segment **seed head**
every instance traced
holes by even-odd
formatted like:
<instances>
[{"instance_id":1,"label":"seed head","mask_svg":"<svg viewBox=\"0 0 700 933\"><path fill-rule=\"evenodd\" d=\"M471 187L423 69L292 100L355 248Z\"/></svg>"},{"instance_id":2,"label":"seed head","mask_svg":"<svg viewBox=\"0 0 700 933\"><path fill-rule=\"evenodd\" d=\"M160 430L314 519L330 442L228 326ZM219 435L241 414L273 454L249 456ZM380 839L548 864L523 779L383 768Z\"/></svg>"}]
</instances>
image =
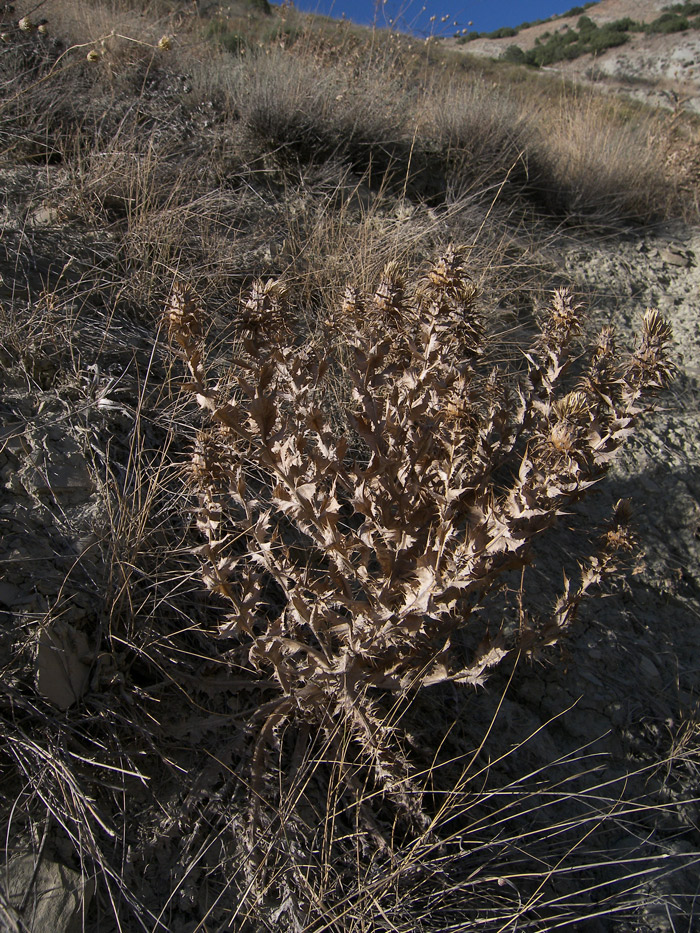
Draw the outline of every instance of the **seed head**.
<instances>
[{"instance_id":1,"label":"seed head","mask_svg":"<svg viewBox=\"0 0 700 933\"><path fill-rule=\"evenodd\" d=\"M364 303L360 291L356 288L352 286L347 286L344 293L341 309L344 316L349 317L357 317L361 315L364 310Z\"/></svg>"},{"instance_id":2,"label":"seed head","mask_svg":"<svg viewBox=\"0 0 700 933\"><path fill-rule=\"evenodd\" d=\"M457 251L450 245L445 252L433 265L426 275L427 282L433 289L456 291L463 291L465 284L470 280L463 262L461 251Z\"/></svg>"},{"instance_id":3,"label":"seed head","mask_svg":"<svg viewBox=\"0 0 700 933\"><path fill-rule=\"evenodd\" d=\"M166 318L171 333L181 346L197 345L203 334L202 328L203 312L198 303L193 291L189 285L175 281L166 310Z\"/></svg>"},{"instance_id":4,"label":"seed head","mask_svg":"<svg viewBox=\"0 0 700 933\"><path fill-rule=\"evenodd\" d=\"M386 265L374 296L375 309L381 314L388 314L394 317L402 317L405 310L404 301L404 291L405 283L400 271L400 266L395 260Z\"/></svg>"},{"instance_id":5,"label":"seed head","mask_svg":"<svg viewBox=\"0 0 700 933\"><path fill-rule=\"evenodd\" d=\"M593 354L593 361L596 363L604 359L614 359L616 355L617 350L614 330L610 327L604 327L600 332L594 345Z\"/></svg>"},{"instance_id":6,"label":"seed head","mask_svg":"<svg viewBox=\"0 0 700 933\"><path fill-rule=\"evenodd\" d=\"M559 401L555 402L554 407L557 416L563 421L575 424L580 423L582 419L586 416L590 408L590 401L587 395L582 391L572 391Z\"/></svg>"}]
</instances>

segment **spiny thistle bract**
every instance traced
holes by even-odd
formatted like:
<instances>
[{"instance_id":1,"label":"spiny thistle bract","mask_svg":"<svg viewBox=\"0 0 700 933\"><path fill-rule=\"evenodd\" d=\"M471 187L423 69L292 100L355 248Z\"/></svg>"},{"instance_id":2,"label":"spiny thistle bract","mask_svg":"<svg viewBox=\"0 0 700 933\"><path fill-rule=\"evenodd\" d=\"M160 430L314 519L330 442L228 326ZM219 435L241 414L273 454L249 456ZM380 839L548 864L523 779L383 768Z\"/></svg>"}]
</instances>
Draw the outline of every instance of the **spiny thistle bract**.
<instances>
[{"instance_id":1,"label":"spiny thistle bract","mask_svg":"<svg viewBox=\"0 0 700 933\"><path fill-rule=\"evenodd\" d=\"M381 697L444 682L476 686L512 651L536 652L559 639L589 589L617 570L616 552L629 546L626 505L619 504L611 527L581 570L577 585L568 581L551 614L510 634L474 611L507 573L525 567L538 536L601 478L643 409L642 396L666 384L672 372L665 349L671 333L656 311L646 312L639 349L627 359L619 357L609 328L589 347L587 366L572 345L580 330L577 308L566 291L556 292L521 363L500 363L477 307L477 294L458 252L450 249L411 288L392 264L372 298L350 289L333 324L350 360L346 373L353 386L346 435L338 436L323 408L328 362L308 346L296 346L284 289L277 283L257 283L239 315L244 351L233 364L235 391L227 396L208 380L203 360L201 312L188 288L176 285L168 311L172 333L192 376L187 386L211 420L197 438L193 462L205 583L229 605L218 634L237 642L241 664L277 682L280 696L261 709L252 761L252 792L257 799L264 779L265 750L289 721L312 723L325 732L331 749L341 733L349 736L378 785L415 827L426 822L396 735L380 714ZM461 643L475 646L471 656L459 658L452 644L458 631Z\"/></svg>"}]
</instances>

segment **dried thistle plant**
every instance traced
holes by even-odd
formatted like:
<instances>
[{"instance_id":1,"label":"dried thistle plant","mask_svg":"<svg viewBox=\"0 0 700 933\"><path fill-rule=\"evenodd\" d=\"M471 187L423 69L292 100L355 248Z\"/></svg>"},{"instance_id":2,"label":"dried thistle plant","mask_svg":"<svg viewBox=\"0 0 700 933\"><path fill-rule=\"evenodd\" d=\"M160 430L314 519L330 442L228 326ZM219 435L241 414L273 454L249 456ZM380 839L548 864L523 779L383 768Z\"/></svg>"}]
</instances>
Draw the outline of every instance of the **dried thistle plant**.
<instances>
[{"instance_id":1,"label":"dried thistle plant","mask_svg":"<svg viewBox=\"0 0 700 933\"><path fill-rule=\"evenodd\" d=\"M348 356L353 401L346 417L360 445L336 434L324 411L324 388L328 365L310 346L296 346L284 291L278 283L258 283L239 313L244 349L223 389L208 380L203 360L202 312L187 288L175 287L168 311L171 331L190 372L187 388L210 418L196 442L192 471L199 497L197 524L205 542L199 549L207 587L225 600L229 608L218 634L236 642L242 664L279 684L279 696L260 709L252 765L253 811L264 792L266 753L290 721L310 723L324 732L331 751L348 734L379 789L415 827L427 823L397 736L381 713L381 696L406 694L440 682L479 686L510 651L535 652L556 641L571 622L582 599L617 568L616 553L630 547L626 505L618 504L613 524L581 570L579 584L568 582L550 617L507 634L474 611L510 571L524 568L539 537L601 478L643 409L648 392L666 385L672 373L666 350L671 331L656 311L646 312L639 349L624 359L607 328L587 351L588 362L580 373L578 310L567 291L556 291L520 367L488 362L500 358L476 307L476 292L458 251L450 250L412 285L390 266L372 298L349 289L335 322ZM459 656L452 645L458 632L476 647L470 657ZM569 369L577 358L578 377Z\"/></svg>"}]
</instances>

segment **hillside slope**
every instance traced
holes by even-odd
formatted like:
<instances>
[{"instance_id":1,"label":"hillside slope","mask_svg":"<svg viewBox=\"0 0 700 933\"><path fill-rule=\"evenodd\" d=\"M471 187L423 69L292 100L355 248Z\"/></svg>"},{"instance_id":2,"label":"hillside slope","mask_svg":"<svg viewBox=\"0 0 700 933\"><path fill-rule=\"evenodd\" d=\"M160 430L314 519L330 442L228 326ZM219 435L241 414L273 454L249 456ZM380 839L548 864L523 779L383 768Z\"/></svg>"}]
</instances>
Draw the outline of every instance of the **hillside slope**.
<instances>
[{"instance_id":1,"label":"hillside slope","mask_svg":"<svg viewBox=\"0 0 700 933\"><path fill-rule=\"evenodd\" d=\"M606 89L623 92L629 96L657 105L675 108L681 106L700 113L700 31L695 29L667 34L645 34L630 32L628 40L624 45L547 66L547 71L588 83L595 83ZM443 40L446 47L470 54L501 58L509 47L516 45L524 51L534 49L536 41L548 34L564 34L567 29L576 29L579 14L572 17L559 17L549 22L523 29L515 37L496 39L479 39L463 44L454 39ZM651 23L669 7L667 0L602 0L586 9L585 15L600 26L628 17L640 23Z\"/></svg>"}]
</instances>

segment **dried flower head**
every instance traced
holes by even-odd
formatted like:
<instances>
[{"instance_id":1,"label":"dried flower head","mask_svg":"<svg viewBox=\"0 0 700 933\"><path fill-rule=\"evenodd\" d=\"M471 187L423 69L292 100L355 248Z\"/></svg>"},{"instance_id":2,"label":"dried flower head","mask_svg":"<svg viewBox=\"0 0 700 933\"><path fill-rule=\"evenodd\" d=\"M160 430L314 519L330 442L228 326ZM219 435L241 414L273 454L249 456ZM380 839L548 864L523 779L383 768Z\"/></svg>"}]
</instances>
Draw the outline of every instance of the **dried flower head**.
<instances>
[{"instance_id":1,"label":"dried flower head","mask_svg":"<svg viewBox=\"0 0 700 933\"><path fill-rule=\"evenodd\" d=\"M166 51L172 50L172 37L166 34L161 37L156 46L161 50Z\"/></svg>"},{"instance_id":2,"label":"dried flower head","mask_svg":"<svg viewBox=\"0 0 700 933\"><path fill-rule=\"evenodd\" d=\"M341 308L342 313L344 317L357 318L361 316L365 309L364 303L360 291L356 288L352 286L347 286L344 293Z\"/></svg>"},{"instance_id":3,"label":"dried flower head","mask_svg":"<svg viewBox=\"0 0 700 933\"><path fill-rule=\"evenodd\" d=\"M617 353L617 349L614 330L610 326L602 328L595 342L592 355L593 362L597 363L602 360L614 360Z\"/></svg>"},{"instance_id":4,"label":"dried flower head","mask_svg":"<svg viewBox=\"0 0 700 933\"><path fill-rule=\"evenodd\" d=\"M455 250L451 244L445 252L432 266L425 277L428 283L432 288L443 291L454 290L462 290L466 282L470 279L463 261L463 250Z\"/></svg>"},{"instance_id":5,"label":"dried flower head","mask_svg":"<svg viewBox=\"0 0 700 933\"><path fill-rule=\"evenodd\" d=\"M568 289L556 289L547 311L547 315L542 325L542 331L540 343L544 350L549 350L563 346L575 335L580 333L580 324L578 314L579 306L573 304L572 296Z\"/></svg>"},{"instance_id":6,"label":"dried flower head","mask_svg":"<svg viewBox=\"0 0 700 933\"><path fill-rule=\"evenodd\" d=\"M667 347L672 337L672 329L657 309L649 309L645 314L642 327L642 337L640 345L630 363L627 374L627 378L632 388L637 392L665 388L674 376L675 368L668 358Z\"/></svg>"},{"instance_id":7,"label":"dried flower head","mask_svg":"<svg viewBox=\"0 0 700 933\"><path fill-rule=\"evenodd\" d=\"M273 343L278 341L280 329L282 333L288 333L287 290L281 281L272 280L258 280L254 282L249 296L242 306L239 321L239 327L257 340L266 340Z\"/></svg>"},{"instance_id":8,"label":"dried flower head","mask_svg":"<svg viewBox=\"0 0 700 933\"><path fill-rule=\"evenodd\" d=\"M176 281L173 286L165 314L171 336L184 348L197 346L203 336L202 323L204 316L192 288L187 284Z\"/></svg>"},{"instance_id":9,"label":"dried flower head","mask_svg":"<svg viewBox=\"0 0 700 933\"><path fill-rule=\"evenodd\" d=\"M557 416L562 420L570 423L577 424L586 419L590 409L590 400L586 393L582 391L576 390L569 393L560 400L554 403L554 410Z\"/></svg>"},{"instance_id":10,"label":"dried flower head","mask_svg":"<svg viewBox=\"0 0 700 933\"><path fill-rule=\"evenodd\" d=\"M34 22L28 16L24 16L19 20L18 25L19 29L24 32L29 33L33 32L37 28Z\"/></svg>"},{"instance_id":11,"label":"dried flower head","mask_svg":"<svg viewBox=\"0 0 700 933\"><path fill-rule=\"evenodd\" d=\"M374 305L378 314L382 314L394 319L401 319L405 314L407 309L404 301L405 293L405 281L398 262L392 261L385 266L382 277L374 295Z\"/></svg>"}]
</instances>

